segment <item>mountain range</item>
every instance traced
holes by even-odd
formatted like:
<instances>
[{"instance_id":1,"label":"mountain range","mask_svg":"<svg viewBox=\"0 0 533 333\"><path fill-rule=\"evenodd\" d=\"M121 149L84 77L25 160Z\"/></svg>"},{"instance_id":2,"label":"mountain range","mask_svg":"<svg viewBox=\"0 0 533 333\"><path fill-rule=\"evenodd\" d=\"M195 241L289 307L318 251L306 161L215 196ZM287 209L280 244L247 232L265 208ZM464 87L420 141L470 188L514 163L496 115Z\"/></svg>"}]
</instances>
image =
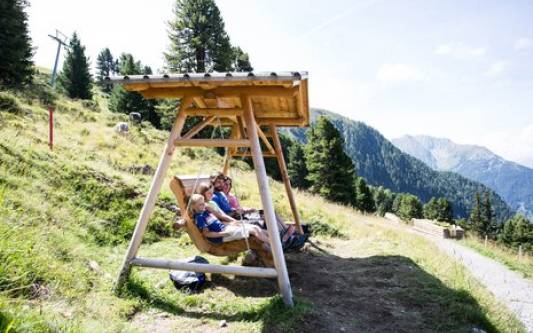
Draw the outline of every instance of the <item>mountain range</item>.
<instances>
[{"instance_id":1,"label":"mountain range","mask_svg":"<svg viewBox=\"0 0 533 333\"><path fill-rule=\"evenodd\" d=\"M418 159L401 151L375 129L361 122L352 120L329 111L318 109L311 109L311 120L313 121L320 116L327 116L344 138L345 151L353 160L358 175L364 177L369 184L375 186L382 186L396 192L404 192L416 195L425 203L433 197L444 197L452 202L455 217L467 217L471 208L475 194L487 191L491 193L492 203L497 220L502 221L512 215L512 210L502 199L499 195L483 184L466 178L454 172L434 170ZM286 131L294 138L302 143L306 143L306 128L291 128Z\"/></svg>"},{"instance_id":2,"label":"mountain range","mask_svg":"<svg viewBox=\"0 0 533 333\"><path fill-rule=\"evenodd\" d=\"M451 171L473 180L480 182L494 190L515 210L523 213L529 217L533 217L533 169L518 164L504 159L484 147L471 145L458 144L448 139L421 135L419 136L405 136L392 140L393 144L403 151L417 158L435 170L442 171Z\"/></svg>"}]
</instances>

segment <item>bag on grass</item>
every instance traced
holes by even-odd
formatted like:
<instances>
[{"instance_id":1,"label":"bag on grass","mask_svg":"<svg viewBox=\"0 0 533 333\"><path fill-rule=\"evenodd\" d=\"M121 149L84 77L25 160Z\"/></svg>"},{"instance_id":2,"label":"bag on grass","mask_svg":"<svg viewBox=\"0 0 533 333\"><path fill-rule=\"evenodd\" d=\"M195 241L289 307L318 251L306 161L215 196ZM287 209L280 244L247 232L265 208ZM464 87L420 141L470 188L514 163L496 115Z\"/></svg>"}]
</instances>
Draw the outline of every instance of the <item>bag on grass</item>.
<instances>
[{"instance_id":1,"label":"bag on grass","mask_svg":"<svg viewBox=\"0 0 533 333\"><path fill-rule=\"evenodd\" d=\"M199 290L205 282L206 278L205 273L201 272L179 271L171 271L169 274L170 279L173 283L176 289L180 290L184 290L190 292L195 292ZM186 259L186 262L191 263L207 264L209 263L204 257L196 256L192 258Z\"/></svg>"}]
</instances>

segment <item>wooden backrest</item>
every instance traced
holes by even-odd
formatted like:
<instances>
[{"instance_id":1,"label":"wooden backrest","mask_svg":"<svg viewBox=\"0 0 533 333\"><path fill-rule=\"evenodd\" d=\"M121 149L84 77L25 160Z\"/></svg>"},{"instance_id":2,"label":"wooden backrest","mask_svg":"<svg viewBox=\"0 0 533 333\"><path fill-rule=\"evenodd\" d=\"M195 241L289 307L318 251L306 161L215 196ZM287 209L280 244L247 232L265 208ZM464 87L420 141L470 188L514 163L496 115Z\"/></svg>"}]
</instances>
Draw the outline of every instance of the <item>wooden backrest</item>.
<instances>
[{"instance_id":1,"label":"wooden backrest","mask_svg":"<svg viewBox=\"0 0 533 333\"><path fill-rule=\"evenodd\" d=\"M192 217L188 213L187 208L188 200L194 189L196 183L196 187L203 182L209 181L209 176L203 176L198 177L194 176L174 176L170 183L170 187L175 196L180 209L182 218L186 221L186 230L194 244L200 251L209 253L212 249L213 245L206 240L197 227Z\"/></svg>"}]
</instances>

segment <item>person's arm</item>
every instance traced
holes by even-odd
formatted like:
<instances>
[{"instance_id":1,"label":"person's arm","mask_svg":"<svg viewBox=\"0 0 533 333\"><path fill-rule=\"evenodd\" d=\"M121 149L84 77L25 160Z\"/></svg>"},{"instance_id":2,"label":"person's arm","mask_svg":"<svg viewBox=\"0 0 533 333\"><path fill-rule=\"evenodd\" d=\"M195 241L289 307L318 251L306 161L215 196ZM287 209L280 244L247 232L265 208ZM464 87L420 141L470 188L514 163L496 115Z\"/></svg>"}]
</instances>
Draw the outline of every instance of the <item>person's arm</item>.
<instances>
[{"instance_id":1,"label":"person's arm","mask_svg":"<svg viewBox=\"0 0 533 333\"><path fill-rule=\"evenodd\" d=\"M218 232L213 232L208 230L208 228L203 228L202 230L202 234L204 237L213 238L224 237L229 235L229 233L224 231Z\"/></svg>"},{"instance_id":2,"label":"person's arm","mask_svg":"<svg viewBox=\"0 0 533 333\"><path fill-rule=\"evenodd\" d=\"M237 221L233 218L224 213L220 208L211 206L212 205L208 204L207 208L209 212L210 212L222 222L235 222Z\"/></svg>"}]
</instances>

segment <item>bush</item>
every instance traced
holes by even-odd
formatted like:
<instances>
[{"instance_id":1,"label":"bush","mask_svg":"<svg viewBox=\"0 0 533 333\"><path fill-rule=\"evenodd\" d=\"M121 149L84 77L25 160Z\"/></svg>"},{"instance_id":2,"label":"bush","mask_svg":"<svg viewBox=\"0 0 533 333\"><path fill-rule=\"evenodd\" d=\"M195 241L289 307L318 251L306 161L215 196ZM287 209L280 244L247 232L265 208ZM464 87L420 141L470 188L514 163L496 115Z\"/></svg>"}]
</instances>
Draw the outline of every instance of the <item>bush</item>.
<instances>
[{"instance_id":1,"label":"bush","mask_svg":"<svg viewBox=\"0 0 533 333\"><path fill-rule=\"evenodd\" d=\"M17 114L21 113L23 110L20 106L16 98L13 96L9 94L4 92L0 92L0 111L5 111L10 113Z\"/></svg>"}]
</instances>

